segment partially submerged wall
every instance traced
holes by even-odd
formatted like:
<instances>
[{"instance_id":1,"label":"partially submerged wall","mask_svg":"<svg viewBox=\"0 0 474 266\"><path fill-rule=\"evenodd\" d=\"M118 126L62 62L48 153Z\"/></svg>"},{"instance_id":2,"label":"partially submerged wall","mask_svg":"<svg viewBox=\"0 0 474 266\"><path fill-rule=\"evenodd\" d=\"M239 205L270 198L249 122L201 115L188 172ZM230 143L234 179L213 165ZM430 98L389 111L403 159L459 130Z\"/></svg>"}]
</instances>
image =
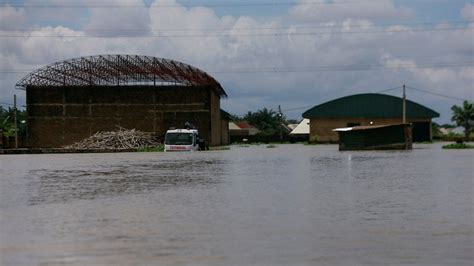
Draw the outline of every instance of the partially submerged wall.
<instances>
[{"instance_id":1,"label":"partially submerged wall","mask_svg":"<svg viewBox=\"0 0 474 266\"><path fill-rule=\"evenodd\" d=\"M380 125L398 124L402 123L402 118L332 118L310 118L310 142L339 142L338 132L331 131L336 128L342 128L350 126L350 124L356 124L361 126ZM418 133L417 123L424 123L431 124L431 119L423 118L424 119L412 118L407 118L407 123L414 123L413 134L422 135L419 139L414 137L414 141L429 140L432 138L431 127L430 125L427 129L423 128L422 132Z\"/></svg>"},{"instance_id":2,"label":"partially submerged wall","mask_svg":"<svg viewBox=\"0 0 474 266\"><path fill-rule=\"evenodd\" d=\"M190 122L198 128L201 135L212 145L219 145L221 141L220 108L220 98L212 87L180 86L112 86L108 87L27 87L27 109L29 117L29 147L59 147L70 144L83 139L99 131L105 131L116 130L118 126L130 129L134 128L146 132L152 132L162 136L169 127L183 127L185 122Z\"/></svg>"}]
</instances>

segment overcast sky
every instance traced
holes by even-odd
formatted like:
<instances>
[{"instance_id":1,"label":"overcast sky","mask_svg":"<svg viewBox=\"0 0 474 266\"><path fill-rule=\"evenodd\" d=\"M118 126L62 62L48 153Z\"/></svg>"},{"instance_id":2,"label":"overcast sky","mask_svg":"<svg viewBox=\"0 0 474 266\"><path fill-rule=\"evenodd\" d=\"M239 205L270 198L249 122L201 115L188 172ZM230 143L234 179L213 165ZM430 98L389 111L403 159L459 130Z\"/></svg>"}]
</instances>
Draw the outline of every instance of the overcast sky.
<instances>
[{"instance_id":1,"label":"overcast sky","mask_svg":"<svg viewBox=\"0 0 474 266\"><path fill-rule=\"evenodd\" d=\"M20 104L24 104L25 92L13 89L16 82L34 69L65 59L100 54L138 54L174 59L197 67L214 76L223 86L230 97L221 101L223 109L238 115L265 107L276 110L280 104L287 118L300 119L303 112L313 106L337 98L358 93L379 92L398 87L384 93L401 96L401 85L411 86L407 91L407 98L433 109L442 115L434 121L441 123L450 122L452 104L461 104L460 99L474 100L474 5L473 1L447 0L296 0L230 0L224 1L210 0L186 1L164 0L49 0L41 1L25 0L21 1L0 1L0 103L12 103L13 93L18 95Z\"/></svg>"}]
</instances>

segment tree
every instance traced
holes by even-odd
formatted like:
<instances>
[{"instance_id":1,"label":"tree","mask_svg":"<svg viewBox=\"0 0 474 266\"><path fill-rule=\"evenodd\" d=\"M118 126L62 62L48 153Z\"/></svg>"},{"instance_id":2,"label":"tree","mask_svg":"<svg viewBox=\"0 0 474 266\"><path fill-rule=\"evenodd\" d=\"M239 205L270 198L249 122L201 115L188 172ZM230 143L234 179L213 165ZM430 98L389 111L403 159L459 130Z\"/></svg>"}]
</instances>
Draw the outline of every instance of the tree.
<instances>
[{"instance_id":1,"label":"tree","mask_svg":"<svg viewBox=\"0 0 474 266\"><path fill-rule=\"evenodd\" d=\"M231 121L238 122L243 121L243 118L236 114L230 114L229 118L230 118Z\"/></svg>"},{"instance_id":2,"label":"tree","mask_svg":"<svg viewBox=\"0 0 474 266\"><path fill-rule=\"evenodd\" d=\"M283 117L280 118L279 114L271 109L264 108L255 112L248 112L243 118L251 124L258 128L263 134L268 135L274 135L279 134L281 121L284 121L285 118Z\"/></svg>"},{"instance_id":3,"label":"tree","mask_svg":"<svg viewBox=\"0 0 474 266\"><path fill-rule=\"evenodd\" d=\"M464 127L465 138L465 142L469 140L469 135L473 126L474 122L474 106L473 102L468 102L470 101L465 100L462 106L460 107L456 105L452 106L451 109L453 111L453 115L451 119L453 121L458 125L456 126L460 126Z\"/></svg>"},{"instance_id":4,"label":"tree","mask_svg":"<svg viewBox=\"0 0 474 266\"><path fill-rule=\"evenodd\" d=\"M6 109L0 106L0 129L2 129L4 135L7 136L13 136L15 135L14 124L14 108L10 108ZM17 122L18 132L20 136L24 136L26 131L26 124L20 122L22 121L26 121L27 117L27 115L26 111L22 110L17 110Z\"/></svg>"}]
</instances>

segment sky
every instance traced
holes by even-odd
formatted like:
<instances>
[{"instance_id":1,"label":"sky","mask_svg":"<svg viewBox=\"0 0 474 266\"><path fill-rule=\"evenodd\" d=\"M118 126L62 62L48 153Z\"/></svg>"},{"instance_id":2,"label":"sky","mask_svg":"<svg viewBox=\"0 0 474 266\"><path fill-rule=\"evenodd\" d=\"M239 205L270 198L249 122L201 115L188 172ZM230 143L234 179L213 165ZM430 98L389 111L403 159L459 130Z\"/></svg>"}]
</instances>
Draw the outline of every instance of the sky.
<instances>
[{"instance_id":1,"label":"sky","mask_svg":"<svg viewBox=\"0 0 474 266\"><path fill-rule=\"evenodd\" d=\"M263 108L277 110L279 105L287 118L300 120L303 112L316 105L341 97L359 93L379 92L401 97L403 84L407 85L407 98L439 112L441 116L433 121L441 124L450 122L452 105L461 104L463 99L474 101L474 2L457 0L255 0L194 0L44 0L0 1L0 102L4 107L13 102L13 94L17 94L20 107L25 104L25 91L15 89L16 82L33 70L55 62L77 57L104 54L137 54L173 59L202 69L219 81L229 96L221 101L222 108L230 113L240 115Z\"/></svg>"}]
</instances>

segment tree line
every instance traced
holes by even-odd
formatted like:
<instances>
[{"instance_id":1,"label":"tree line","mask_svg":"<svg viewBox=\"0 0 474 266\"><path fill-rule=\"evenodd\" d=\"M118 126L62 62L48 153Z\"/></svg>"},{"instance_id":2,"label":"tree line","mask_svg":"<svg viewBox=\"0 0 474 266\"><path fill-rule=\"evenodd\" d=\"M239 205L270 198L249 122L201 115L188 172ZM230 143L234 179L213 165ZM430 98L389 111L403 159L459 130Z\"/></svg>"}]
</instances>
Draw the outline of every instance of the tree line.
<instances>
[{"instance_id":1,"label":"tree line","mask_svg":"<svg viewBox=\"0 0 474 266\"><path fill-rule=\"evenodd\" d=\"M0 105L0 128L4 136L9 137L15 136L15 124L14 119L15 109L11 107L7 109ZM27 114L26 110L17 110L17 124L18 132L19 136L26 136L27 125L26 120L27 122Z\"/></svg>"}]
</instances>

